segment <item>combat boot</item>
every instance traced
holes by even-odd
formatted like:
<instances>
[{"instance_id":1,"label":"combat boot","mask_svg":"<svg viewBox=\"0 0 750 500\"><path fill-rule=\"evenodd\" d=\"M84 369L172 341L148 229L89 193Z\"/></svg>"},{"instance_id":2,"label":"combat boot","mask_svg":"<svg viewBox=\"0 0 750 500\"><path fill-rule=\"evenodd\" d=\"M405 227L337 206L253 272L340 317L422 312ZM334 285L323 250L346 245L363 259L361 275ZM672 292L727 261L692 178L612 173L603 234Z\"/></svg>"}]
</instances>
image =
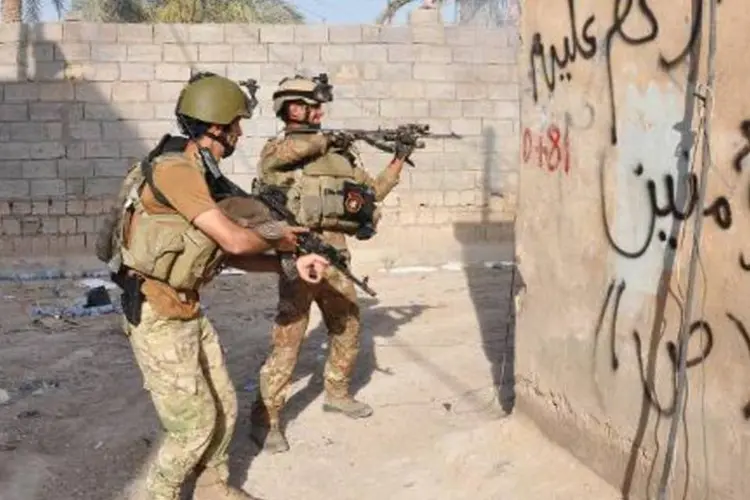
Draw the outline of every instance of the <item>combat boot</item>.
<instances>
[{"instance_id":1,"label":"combat boot","mask_svg":"<svg viewBox=\"0 0 750 500\"><path fill-rule=\"evenodd\" d=\"M272 416L260 398L254 404L251 415L251 439L264 451L272 454L281 453L288 451L290 447L281 429L278 415L276 413Z\"/></svg>"},{"instance_id":2,"label":"combat boot","mask_svg":"<svg viewBox=\"0 0 750 500\"><path fill-rule=\"evenodd\" d=\"M323 406L323 410L327 412L333 412L342 413L347 416L354 419L366 418L372 415L373 409L371 406L363 402L358 401L352 397L334 397L326 396Z\"/></svg>"},{"instance_id":3,"label":"combat boot","mask_svg":"<svg viewBox=\"0 0 750 500\"><path fill-rule=\"evenodd\" d=\"M228 485L215 469L210 468L204 470L197 478L194 491L193 500L263 500L258 497L253 496L237 488Z\"/></svg>"}]
</instances>

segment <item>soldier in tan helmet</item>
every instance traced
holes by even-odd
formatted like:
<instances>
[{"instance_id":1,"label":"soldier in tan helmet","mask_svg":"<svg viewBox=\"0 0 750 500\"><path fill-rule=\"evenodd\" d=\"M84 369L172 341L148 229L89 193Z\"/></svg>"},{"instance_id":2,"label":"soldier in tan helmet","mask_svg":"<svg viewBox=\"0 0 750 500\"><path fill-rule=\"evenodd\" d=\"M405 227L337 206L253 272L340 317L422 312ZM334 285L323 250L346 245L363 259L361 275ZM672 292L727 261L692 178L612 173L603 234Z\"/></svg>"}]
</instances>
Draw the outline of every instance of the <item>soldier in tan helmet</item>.
<instances>
[{"instance_id":1,"label":"soldier in tan helmet","mask_svg":"<svg viewBox=\"0 0 750 500\"><path fill-rule=\"evenodd\" d=\"M322 104L333 100L332 88L323 74L313 79L298 75L282 80L273 97L273 112L286 124L283 133L267 142L261 153L258 168L259 183L280 188L287 194L287 206L295 215L300 224L320 234L324 241L348 254L346 235L365 240L374 235L379 216L375 203L383 200L399 182L404 160L412 151L406 146L399 149L387 166L374 178L358 165L349 150L350 139L340 134L321 133L320 128L323 115ZM367 418L374 411L368 404L354 399L350 393L350 384L360 343L360 316L355 289L351 281L331 266L320 284L309 284L280 277L278 310L272 333L272 349L260 372L260 394L253 413L254 439L260 441L260 435L266 434L262 445L265 450L274 453L287 451L289 447L280 423L280 416L304 335L307 330L311 305L315 301L320 309L329 334L329 351L324 373L324 410L341 413L352 418Z\"/></svg>"},{"instance_id":2,"label":"soldier in tan helmet","mask_svg":"<svg viewBox=\"0 0 750 500\"><path fill-rule=\"evenodd\" d=\"M194 498L208 500L256 498L228 484L228 449L237 416L236 393L228 373L217 333L200 309L199 289L215 276L223 264L256 271L280 271L279 260L269 260L258 254L270 249L289 251L295 248L297 232L305 229L288 227L273 221L260 203L248 198L230 199L217 203L206 177L205 153L215 162L232 154L242 133L239 121L251 117L253 104L236 82L207 72L193 77L180 94L175 112L184 137L166 136L148 157L131 168L120 191L120 202L97 242L97 256L108 264L114 279L123 290L124 329L166 435L147 474L146 487L151 500L177 500L182 485L193 470L198 474ZM315 254L296 259L297 275L287 279L318 282L328 262Z\"/></svg>"}]
</instances>

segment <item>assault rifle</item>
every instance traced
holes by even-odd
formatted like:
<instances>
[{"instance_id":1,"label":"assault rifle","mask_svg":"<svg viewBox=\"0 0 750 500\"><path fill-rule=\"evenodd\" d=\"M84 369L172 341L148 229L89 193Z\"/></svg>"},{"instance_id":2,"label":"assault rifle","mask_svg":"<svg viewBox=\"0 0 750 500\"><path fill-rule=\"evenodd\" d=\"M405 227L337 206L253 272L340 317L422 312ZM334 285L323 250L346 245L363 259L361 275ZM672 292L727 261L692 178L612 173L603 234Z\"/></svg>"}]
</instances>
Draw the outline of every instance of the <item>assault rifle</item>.
<instances>
[{"instance_id":1,"label":"assault rifle","mask_svg":"<svg viewBox=\"0 0 750 500\"><path fill-rule=\"evenodd\" d=\"M392 128L378 128L373 130L363 129L331 128L320 129L319 131L337 138L345 144L350 144L355 141L360 140L382 151L389 153L396 153L399 148L414 149L425 149L425 143L422 139L428 138L437 139L462 139L462 137L454 132L437 134L430 132L430 124L408 123ZM291 132L310 132L314 129L301 128L288 131ZM411 166L415 166L408 154L404 160Z\"/></svg>"},{"instance_id":2,"label":"assault rifle","mask_svg":"<svg viewBox=\"0 0 750 500\"><path fill-rule=\"evenodd\" d=\"M283 220L294 227L300 225L285 203L287 197L282 190L269 186L254 186L253 194L248 193L229 179L223 175L210 152L204 148L199 148L199 152L207 169L207 182L218 201L230 197L249 197L258 199L274 214L277 220ZM349 268L346 258L342 252L331 245L326 243L316 234L311 232L297 234L297 250L303 254L317 254L324 257L337 269L362 290L372 297L376 297L377 293L368 285L369 278L365 277L361 280L355 277Z\"/></svg>"}]
</instances>

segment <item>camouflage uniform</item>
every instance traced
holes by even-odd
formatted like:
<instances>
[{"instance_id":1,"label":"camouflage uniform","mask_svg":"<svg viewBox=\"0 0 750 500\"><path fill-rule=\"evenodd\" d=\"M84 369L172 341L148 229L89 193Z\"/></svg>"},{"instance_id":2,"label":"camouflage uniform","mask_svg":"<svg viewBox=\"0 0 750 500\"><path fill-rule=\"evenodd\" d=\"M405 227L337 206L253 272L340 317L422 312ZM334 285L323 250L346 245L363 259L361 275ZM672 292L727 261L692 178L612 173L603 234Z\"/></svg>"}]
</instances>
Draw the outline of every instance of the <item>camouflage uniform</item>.
<instances>
[{"instance_id":1,"label":"camouflage uniform","mask_svg":"<svg viewBox=\"0 0 750 500\"><path fill-rule=\"evenodd\" d=\"M278 310L272 332L272 350L260 371L260 393L254 416L255 422L270 426L272 432L266 440L265 448L273 452L284 451L289 447L280 430L280 415L308 324L311 304L315 302L320 308L329 336L330 349L324 371L325 397L324 410L341 412L353 418L368 417L373 410L364 403L354 400L349 394L349 388L360 344L360 314L354 284L332 266L322 282L316 285L280 278ZM279 185L286 184L290 173L285 167L291 164L303 165L306 159L328 154L328 140L321 134L304 134L271 139L262 150L259 165L259 175L264 181ZM376 201L382 201L398 183L399 178L386 168L375 179L359 166L352 166L352 174L355 182L366 184L375 190ZM323 240L348 254L345 233L324 230L319 232Z\"/></svg>"}]
</instances>

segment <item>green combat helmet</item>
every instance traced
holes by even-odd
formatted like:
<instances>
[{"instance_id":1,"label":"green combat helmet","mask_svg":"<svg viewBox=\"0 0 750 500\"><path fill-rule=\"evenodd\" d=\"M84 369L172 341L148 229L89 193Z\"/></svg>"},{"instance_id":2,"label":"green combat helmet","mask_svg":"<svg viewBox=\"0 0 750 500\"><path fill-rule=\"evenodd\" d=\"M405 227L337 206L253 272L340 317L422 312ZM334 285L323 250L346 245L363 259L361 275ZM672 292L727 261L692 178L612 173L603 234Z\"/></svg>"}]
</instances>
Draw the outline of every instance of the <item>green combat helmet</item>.
<instances>
[{"instance_id":1,"label":"green combat helmet","mask_svg":"<svg viewBox=\"0 0 750 500\"><path fill-rule=\"evenodd\" d=\"M175 111L178 116L182 115L207 124L228 125L238 118L251 118L256 103L251 102L247 95L240 87L244 82L237 83L224 77L214 74L202 75L193 77L189 83L184 87L178 99Z\"/></svg>"}]
</instances>

